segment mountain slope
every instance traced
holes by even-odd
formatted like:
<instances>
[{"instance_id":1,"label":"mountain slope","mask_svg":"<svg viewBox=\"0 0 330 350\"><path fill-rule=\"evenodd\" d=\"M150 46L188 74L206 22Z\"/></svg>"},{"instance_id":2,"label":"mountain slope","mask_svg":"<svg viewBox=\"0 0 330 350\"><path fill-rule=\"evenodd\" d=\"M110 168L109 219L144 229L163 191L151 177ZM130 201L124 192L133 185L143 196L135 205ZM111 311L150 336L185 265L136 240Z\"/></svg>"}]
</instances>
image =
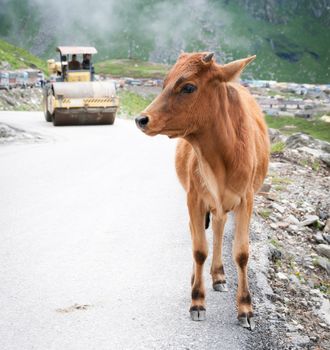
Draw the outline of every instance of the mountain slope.
<instances>
[{"instance_id":1,"label":"mountain slope","mask_svg":"<svg viewBox=\"0 0 330 350\"><path fill-rule=\"evenodd\" d=\"M0 67L7 67L11 69L28 68L34 68L42 70L47 73L47 65L45 61L35 56L24 49L15 46L10 44L5 41L0 39Z\"/></svg>"}]
</instances>

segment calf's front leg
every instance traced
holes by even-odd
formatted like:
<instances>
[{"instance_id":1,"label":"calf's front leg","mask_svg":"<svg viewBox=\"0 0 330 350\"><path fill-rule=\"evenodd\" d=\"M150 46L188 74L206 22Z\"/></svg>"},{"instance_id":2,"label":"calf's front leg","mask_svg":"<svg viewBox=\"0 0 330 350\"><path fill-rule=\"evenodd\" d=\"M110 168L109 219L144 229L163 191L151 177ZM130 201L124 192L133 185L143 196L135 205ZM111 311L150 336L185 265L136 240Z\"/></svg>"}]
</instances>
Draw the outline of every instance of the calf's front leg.
<instances>
[{"instance_id":1,"label":"calf's front leg","mask_svg":"<svg viewBox=\"0 0 330 350\"><path fill-rule=\"evenodd\" d=\"M190 228L192 240L192 247L194 264L193 265L192 285L191 296L192 300L190 309L190 313L192 320L197 321L205 320L206 315L205 302L205 290L203 278L203 269L204 263L207 257L208 251L207 243L205 233L205 221L206 209L204 203L199 199L197 194L193 192L189 192L187 198L190 220Z\"/></svg>"},{"instance_id":2,"label":"calf's front leg","mask_svg":"<svg viewBox=\"0 0 330 350\"><path fill-rule=\"evenodd\" d=\"M225 274L224 269L222 255L223 237L225 224L227 219L227 214L225 214L220 218L215 217L217 216L212 216L213 242L213 255L211 268L211 272L214 290L217 291L224 292L228 291L226 284Z\"/></svg>"}]
</instances>

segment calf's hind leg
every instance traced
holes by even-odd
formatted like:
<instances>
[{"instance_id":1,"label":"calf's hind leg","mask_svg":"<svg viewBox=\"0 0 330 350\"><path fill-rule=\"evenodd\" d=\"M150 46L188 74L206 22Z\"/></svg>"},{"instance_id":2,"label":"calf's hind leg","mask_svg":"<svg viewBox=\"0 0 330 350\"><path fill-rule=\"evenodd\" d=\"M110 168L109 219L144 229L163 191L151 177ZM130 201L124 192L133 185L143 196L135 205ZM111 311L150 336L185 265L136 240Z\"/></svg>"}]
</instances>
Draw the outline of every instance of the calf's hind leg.
<instances>
[{"instance_id":1,"label":"calf's hind leg","mask_svg":"<svg viewBox=\"0 0 330 350\"><path fill-rule=\"evenodd\" d=\"M238 318L240 325L246 328L250 328L252 331L255 327L255 324L253 316L252 302L248 282L247 266L249 255L249 225L252 213L253 205L253 194L249 193L235 212L235 234L233 248L233 256L237 266L238 278L237 298Z\"/></svg>"},{"instance_id":2,"label":"calf's hind leg","mask_svg":"<svg viewBox=\"0 0 330 350\"><path fill-rule=\"evenodd\" d=\"M190 220L190 228L192 240L192 245L194 264L193 270L191 295L192 301L190 309L190 313L192 320L197 321L205 320L206 309L205 308L205 290L203 278L203 269L204 263L207 257L208 251L207 243L205 235L205 221L206 209L203 202L199 199L197 194L193 192L189 192L187 198Z\"/></svg>"}]
</instances>

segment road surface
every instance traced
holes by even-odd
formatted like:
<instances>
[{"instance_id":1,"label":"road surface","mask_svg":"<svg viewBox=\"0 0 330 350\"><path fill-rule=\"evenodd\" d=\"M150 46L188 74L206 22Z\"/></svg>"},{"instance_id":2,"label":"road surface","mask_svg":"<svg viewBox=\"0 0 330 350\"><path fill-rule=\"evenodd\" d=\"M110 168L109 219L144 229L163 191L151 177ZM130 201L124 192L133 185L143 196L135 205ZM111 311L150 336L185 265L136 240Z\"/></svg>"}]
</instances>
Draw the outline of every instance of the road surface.
<instances>
[{"instance_id":1,"label":"road surface","mask_svg":"<svg viewBox=\"0 0 330 350\"><path fill-rule=\"evenodd\" d=\"M0 226L1 230L0 259L0 349L20 350L24 349L98 349L246 349L250 332L237 327L235 308L235 273L231 260L232 222L227 223L225 247L225 264L230 291L226 293L213 292L209 273L210 259L206 263L205 275L207 290L207 320L203 322L191 322L189 314L192 255L185 196L176 178L173 159L176 141L161 137L150 138L139 132L131 121L117 119L114 126L88 126L56 127L44 121L40 112L0 112L0 121L27 130L34 131L47 136L48 142L0 145ZM207 233L211 247L212 234L209 229Z\"/></svg>"}]
</instances>

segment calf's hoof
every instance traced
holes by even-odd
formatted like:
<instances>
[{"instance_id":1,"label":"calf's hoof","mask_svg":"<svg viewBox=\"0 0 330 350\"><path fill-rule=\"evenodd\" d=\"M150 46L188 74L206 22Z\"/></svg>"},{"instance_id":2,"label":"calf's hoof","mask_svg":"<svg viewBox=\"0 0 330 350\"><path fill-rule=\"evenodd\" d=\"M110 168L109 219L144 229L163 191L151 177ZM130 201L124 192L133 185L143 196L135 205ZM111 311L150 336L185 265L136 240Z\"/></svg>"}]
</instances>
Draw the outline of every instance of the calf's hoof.
<instances>
[{"instance_id":1,"label":"calf's hoof","mask_svg":"<svg viewBox=\"0 0 330 350\"><path fill-rule=\"evenodd\" d=\"M217 282L213 283L213 288L215 291L222 292L228 292L228 288L226 282Z\"/></svg>"},{"instance_id":2,"label":"calf's hoof","mask_svg":"<svg viewBox=\"0 0 330 350\"><path fill-rule=\"evenodd\" d=\"M204 321L206 318L206 309L202 306L192 306L190 309L190 315L192 320L195 321Z\"/></svg>"},{"instance_id":3,"label":"calf's hoof","mask_svg":"<svg viewBox=\"0 0 330 350\"><path fill-rule=\"evenodd\" d=\"M247 314L245 313L243 314L241 314L238 318L239 325L243 327L244 328L248 329L252 331L256 328L255 320L252 313Z\"/></svg>"}]
</instances>

